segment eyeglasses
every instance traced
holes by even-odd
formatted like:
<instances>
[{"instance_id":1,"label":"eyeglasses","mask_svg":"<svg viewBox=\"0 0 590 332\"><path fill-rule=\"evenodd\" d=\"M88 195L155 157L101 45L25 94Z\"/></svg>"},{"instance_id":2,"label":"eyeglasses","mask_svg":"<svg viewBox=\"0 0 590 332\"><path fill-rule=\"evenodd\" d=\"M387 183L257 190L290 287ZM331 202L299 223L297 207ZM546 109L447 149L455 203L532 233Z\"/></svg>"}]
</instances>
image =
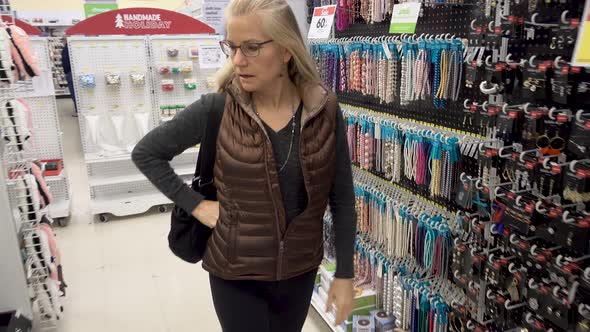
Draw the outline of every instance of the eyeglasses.
<instances>
[{"instance_id":1,"label":"eyeglasses","mask_svg":"<svg viewBox=\"0 0 590 332\"><path fill-rule=\"evenodd\" d=\"M235 56L237 49L241 49L243 55L247 57L255 57L259 55L262 46L273 41L274 40L270 40L263 42L245 42L238 46L235 46L231 44L226 40L220 41L220 45L223 52L228 56Z\"/></svg>"}]
</instances>

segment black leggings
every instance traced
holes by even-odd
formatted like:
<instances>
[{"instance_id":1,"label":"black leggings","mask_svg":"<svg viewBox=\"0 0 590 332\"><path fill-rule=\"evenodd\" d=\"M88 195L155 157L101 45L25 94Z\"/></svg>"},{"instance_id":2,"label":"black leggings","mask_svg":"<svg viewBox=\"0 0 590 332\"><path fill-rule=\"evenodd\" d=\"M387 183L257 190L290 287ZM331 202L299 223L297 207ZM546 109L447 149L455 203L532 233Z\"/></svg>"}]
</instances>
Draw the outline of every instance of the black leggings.
<instances>
[{"instance_id":1,"label":"black leggings","mask_svg":"<svg viewBox=\"0 0 590 332\"><path fill-rule=\"evenodd\" d=\"M222 279L210 274L210 282L215 310L224 332L300 332L307 317L317 271L317 269L310 272L285 280L273 282L248 280L232 281Z\"/></svg>"}]
</instances>

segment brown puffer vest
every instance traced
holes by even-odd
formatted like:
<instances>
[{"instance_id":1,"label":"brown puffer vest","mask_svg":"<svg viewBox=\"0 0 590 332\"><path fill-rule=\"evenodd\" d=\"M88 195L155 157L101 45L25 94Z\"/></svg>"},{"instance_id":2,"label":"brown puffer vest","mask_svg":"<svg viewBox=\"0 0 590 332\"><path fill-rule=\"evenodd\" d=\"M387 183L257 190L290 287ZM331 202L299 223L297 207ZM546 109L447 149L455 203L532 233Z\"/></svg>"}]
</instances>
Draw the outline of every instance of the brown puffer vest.
<instances>
[{"instance_id":1,"label":"brown puffer vest","mask_svg":"<svg viewBox=\"0 0 590 332\"><path fill-rule=\"evenodd\" d=\"M235 79L226 88L228 95L217 142L217 150L214 174L220 205L220 218L208 242L208 248L203 259L203 268L216 276L229 280L258 280L273 281L287 279L315 269L323 259L323 216L327 206L334 172L335 148L335 135L337 104L336 97L319 84L311 85L297 84L304 106L301 122L300 160L308 197L308 207L287 226L272 145L261 121L252 109L249 96L241 91Z\"/></svg>"}]
</instances>

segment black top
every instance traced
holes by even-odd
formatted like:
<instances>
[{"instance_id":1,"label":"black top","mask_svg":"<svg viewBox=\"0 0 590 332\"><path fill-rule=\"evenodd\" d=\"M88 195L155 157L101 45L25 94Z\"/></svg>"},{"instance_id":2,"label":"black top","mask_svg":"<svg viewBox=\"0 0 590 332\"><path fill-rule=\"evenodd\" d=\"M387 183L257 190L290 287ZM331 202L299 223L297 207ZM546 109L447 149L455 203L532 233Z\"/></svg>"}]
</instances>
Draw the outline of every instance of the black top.
<instances>
[{"instance_id":1,"label":"black top","mask_svg":"<svg viewBox=\"0 0 590 332\"><path fill-rule=\"evenodd\" d=\"M132 152L132 159L141 172L164 194L185 211L192 212L204 197L187 186L170 165L169 161L187 149L200 143L207 120L207 110L214 106L214 94L206 95L177 114L173 119L162 124L143 137ZM352 278L354 274L353 258L356 233L356 222L355 201L351 166L346 135L346 126L342 113L338 109L336 121L336 154L334 178L329 196L330 209L333 216L333 224L336 254L336 278ZM302 106L300 106L296 116L296 127L293 147L289 162L279 176L288 223L305 209L307 197L299 160L299 140ZM282 166L288 153L291 136L291 123L277 133L265 126L271 140L278 169Z\"/></svg>"},{"instance_id":2,"label":"black top","mask_svg":"<svg viewBox=\"0 0 590 332\"><path fill-rule=\"evenodd\" d=\"M65 74L67 74L71 73L71 66L69 54L69 49L67 44L65 44L62 50L61 56L62 66Z\"/></svg>"},{"instance_id":3,"label":"black top","mask_svg":"<svg viewBox=\"0 0 590 332\"><path fill-rule=\"evenodd\" d=\"M290 155L289 151L293 129L293 119L282 129L276 132L263 121L267 132L272 143L273 150L277 168L277 173L284 164L285 166L279 174L279 182L286 214L286 220L288 225L297 216L303 212L307 205L307 196L299 155L299 150L301 115L303 104L300 103L295 115L295 128L293 136L293 144ZM289 158L285 165L285 161L289 154Z\"/></svg>"}]
</instances>

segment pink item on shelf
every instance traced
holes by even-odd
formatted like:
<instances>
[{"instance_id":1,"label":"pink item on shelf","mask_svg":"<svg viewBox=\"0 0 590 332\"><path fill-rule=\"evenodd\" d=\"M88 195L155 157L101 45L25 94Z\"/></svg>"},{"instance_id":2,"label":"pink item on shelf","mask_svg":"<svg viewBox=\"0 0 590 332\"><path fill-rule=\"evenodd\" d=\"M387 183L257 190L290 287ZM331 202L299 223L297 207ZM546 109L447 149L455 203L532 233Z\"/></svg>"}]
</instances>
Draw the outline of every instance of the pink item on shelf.
<instances>
[{"instance_id":1,"label":"pink item on shelf","mask_svg":"<svg viewBox=\"0 0 590 332\"><path fill-rule=\"evenodd\" d=\"M49 248L52 259L51 264L48 264L50 269L51 274L51 278L57 281L59 280L58 275L58 271L57 267L61 265L61 254L57 242L55 235L51 226L45 223L40 223L39 226L40 230L45 234Z\"/></svg>"},{"instance_id":2,"label":"pink item on shelf","mask_svg":"<svg viewBox=\"0 0 590 332\"><path fill-rule=\"evenodd\" d=\"M42 209L53 202L53 197L45 180L42 172L38 165L34 163L31 163L31 173L35 176L39 189L39 195Z\"/></svg>"},{"instance_id":3,"label":"pink item on shelf","mask_svg":"<svg viewBox=\"0 0 590 332\"><path fill-rule=\"evenodd\" d=\"M11 52L13 60L19 72L20 78L39 76L41 72L37 62L37 58L28 35L24 30L14 25L5 28L11 38Z\"/></svg>"}]
</instances>

